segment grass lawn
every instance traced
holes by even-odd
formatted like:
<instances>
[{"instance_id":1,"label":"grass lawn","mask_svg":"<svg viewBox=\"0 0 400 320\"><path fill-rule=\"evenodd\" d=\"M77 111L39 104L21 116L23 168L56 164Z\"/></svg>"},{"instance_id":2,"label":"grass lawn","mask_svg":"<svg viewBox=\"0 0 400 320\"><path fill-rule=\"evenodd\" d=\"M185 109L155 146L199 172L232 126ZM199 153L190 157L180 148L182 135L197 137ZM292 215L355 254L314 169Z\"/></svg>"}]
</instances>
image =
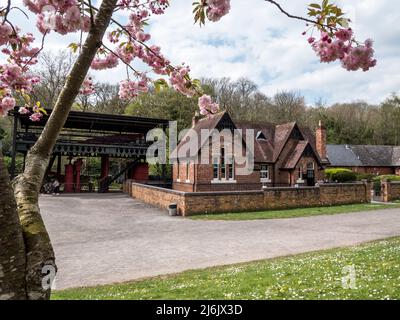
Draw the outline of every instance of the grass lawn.
<instances>
[{"instance_id":1,"label":"grass lawn","mask_svg":"<svg viewBox=\"0 0 400 320\"><path fill-rule=\"evenodd\" d=\"M274 210L254 212L228 213L202 214L190 216L189 218L196 220L245 220L268 219L303 217L321 215L329 215L364 211L393 208L400 208L400 201L398 205L390 204L357 204L322 207L301 208L281 210Z\"/></svg>"},{"instance_id":2,"label":"grass lawn","mask_svg":"<svg viewBox=\"0 0 400 320\"><path fill-rule=\"evenodd\" d=\"M53 293L52 299L400 299L400 237L396 237L352 247L335 249L235 265L188 271L179 274L119 284L57 291ZM355 289L346 289L342 287L343 268L354 265L355 275Z\"/></svg>"}]
</instances>

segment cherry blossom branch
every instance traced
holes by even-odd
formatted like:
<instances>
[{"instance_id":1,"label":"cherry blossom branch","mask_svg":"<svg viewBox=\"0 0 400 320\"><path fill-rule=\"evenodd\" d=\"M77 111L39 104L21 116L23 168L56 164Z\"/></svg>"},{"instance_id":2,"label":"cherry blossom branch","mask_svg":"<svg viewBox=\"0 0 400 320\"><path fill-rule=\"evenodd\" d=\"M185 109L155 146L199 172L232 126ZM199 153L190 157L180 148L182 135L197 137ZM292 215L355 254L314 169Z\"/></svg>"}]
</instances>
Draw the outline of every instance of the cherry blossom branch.
<instances>
[{"instance_id":1,"label":"cherry blossom branch","mask_svg":"<svg viewBox=\"0 0 400 320\"><path fill-rule=\"evenodd\" d=\"M142 74L131 66L130 64L125 62L118 54L108 47L102 42L102 47L103 47L112 54L125 64L128 68L132 70L137 76L141 76Z\"/></svg>"},{"instance_id":2,"label":"cherry blossom branch","mask_svg":"<svg viewBox=\"0 0 400 320\"><path fill-rule=\"evenodd\" d=\"M44 48L44 46L45 38L48 33L48 31L47 31L43 34L41 42L41 46L37 52L31 56L29 60L25 63L23 68L24 68L29 65L32 60L39 55L39 54Z\"/></svg>"},{"instance_id":3,"label":"cherry blossom branch","mask_svg":"<svg viewBox=\"0 0 400 320\"><path fill-rule=\"evenodd\" d=\"M11 0L8 0L7 5L2 11L4 11L5 9L4 18L3 25L6 20L7 22L7 18L9 11L10 13L11 4Z\"/></svg>"},{"instance_id":4,"label":"cherry blossom branch","mask_svg":"<svg viewBox=\"0 0 400 320\"><path fill-rule=\"evenodd\" d=\"M16 10L20 11L26 18L27 19L29 20L29 17L26 12L21 9L22 8L16 7L12 7L11 6L10 11L15 9Z\"/></svg>"},{"instance_id":5,"label":"cherry blossom branch","mask_svg":"<svg viewBox=\"0 0 400 320\"><path fill-rule=\"evenodd\" d=\"M7 18L9 13L11 9L11 0L8 0L7 5L2 11L5 11L4 16L4 18L2 24L8 23L12 29L15 36L16 34L17 36L17 31L12 23Z\"/></svg>"},{"instance_id":6,"label":"cherry blossom branch","mask_svg":"<svg viewBox=\"0 0 400 320\"><path fill-rule=\"evenodd\" d=\"M133 6L129 5L125 6L121 4L117 4L115 9L114 12L116 12L120 10L122 9L120 8L134 9L141 8L139 7L144 7L150 3L151 3L151 0L148 0L148 1L140 3L137 4Z\"/></svg>"},{"instance_id":7,"label":"cherry blossom branch","mask_svg":"<svg viewBox=\"0 0 400 320\"><path fill-rule=\"evenodd\" d=\"M288 17L290 18L299 20L307 22L315 25L319 25L319 26L328 28L332 29L332 27L327 25L325 25L317 21L299 16L293 15L288 12L285 10L283 8L280 4L273 0L264 0L274 5L284 14Z\"/></svg>"},{"instance_id":8,"label":"cherry blossom branch","mask_svg":"<svg viewBox=\"0 0 400 320\"><path fill-rule=\"evenodd\" d=\"M164 60L164 58L162 57L150 47L148 45L134 37L126 27L119 22L113 18L111 18L112 23L116 24L119 27L128 35L130 40L134 42L138 43L144 47L147 50L160 59ZM197 93L195 94L201 95L204 93L200 91L199 91L197 87L193 83L188 75L186 75L185 78L188 82L189 83L191 88ZM98 9L94 6L87 2L83 0L81 1L87 6L91 8L96 11L98 11ZM172 65L170 64L167 66L173 71L178 71L178 69ZM118 55L117 56L120 58Z\"/></svg>"}]
</instances>

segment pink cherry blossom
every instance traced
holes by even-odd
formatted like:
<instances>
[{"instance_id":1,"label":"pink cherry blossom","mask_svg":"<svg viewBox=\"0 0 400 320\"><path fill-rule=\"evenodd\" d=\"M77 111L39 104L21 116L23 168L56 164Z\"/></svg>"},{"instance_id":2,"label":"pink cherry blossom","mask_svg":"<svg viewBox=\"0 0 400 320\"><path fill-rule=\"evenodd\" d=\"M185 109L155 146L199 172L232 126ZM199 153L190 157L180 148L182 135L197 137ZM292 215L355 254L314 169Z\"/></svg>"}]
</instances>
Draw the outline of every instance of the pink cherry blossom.
<instances>
[{"instance_id":1,"label":"pink cherry blossom","mask_svg":"<svg viewBox=\"0 0 400 320\"><path fill-rule=\"evenodd\" d=\"M368 38L363 45L359 44L353 45L356 43L352 38L352 29L340 29L332 36L325 32L322 32L320 40L311 42L312 47L319 57L321 62L329 63L340 59L343 68L349 71L356 71L360 69L364 71L367 71L376 65L377 61L374 57L374 49L372 48L373 42Z\"/></svg>"},{"instance_id":2,"label":"pink cherry blossom","mask_svg":"<svg viewBox=\"0 0 400 320\"><path fill-rule=\"evenodd\" d=\"M189 81L188 75L191 69L187 66L183 65L174 70L171 74L170 78L170 82L174 89L188 97L192 97L195 93L195 92L191 86L190 79Z\"/></svg>"},{"instance_id":3,"label":"pink cherry blossom","mask_svg":"<svg viewBox=\"0 0 400 320\"><path fill-rule=\"evenodd\" d=\"M129 100L137 96L139 93L148 91L148 79L144 76L138 81L124 80L120 82L119 95L120 99L125 100Z\"/></svg>"},{"instance_id":4,"label":"pink cherry blossom","mask_svg":"<svg viewBox=\"0 0 400 320\"><path fill-rule=\"evenodd\" d=\"M11 97L5 96L7 97L2 98L2 99L0 102L0 115L5 116L7 115L8 111L14 108L15 104L15 99Z\"/></svg>"},{"instance_id":5,"label":"pink cherry blossom","mask_svg":"<svg viewBox=\"0 0 400 320\"><path fill-rule=\"evenodd\" d=\"M30 113L29 109L26 107L20 107L18 111L20 114L26 114Z\"/></svg>"},{"instance_id":6,"label":"pink cherry blossom","mask_svg":"<svg viewBox=\"0 0 400 320\"><path fill-rule=\"evenodd\" d=\"M77 0L23 0L26 7L31 11L37 15L36 25L40 32L45 33L52 30L61 34L65 34L79 30L88 31L88 29L90 24L88 16L84 15L81 11Z\"/></svg>"},{"instance_id":7,"label":"pink cherry blossom","mask_svg":"<svg viewBox=\"0 0 400 320\"><path fill-rule=\"evenodd\" d=\"M210 116L213 114L217 113L219 109L219 105L218 104L213 102L211 97L208 95L204 95L200 97L198 101L200 112L201 115Z\"/></svg>"},{"instance_id":8,"label":"pink cherry blossom","mask_svg":"<svg viewBox=\"0 0 400 320\"><path fill-rule=\"evenodd\" d=\"M119 57L124 63L128 64L132 62L132 61L135 57L136 56L140 54L141 53L137 50L138 46L131 42L129 42L124 45L120 46L117 51L117 53Z\"/></svg>"},{"instance_id":9,"label":"pink cherry blossom","mask_svg":"<svg viewBox=\"0 0 400 320\"><path fill-rule=\"evenodd\" d=\"M372 40L367 40L363 45L359 45L355 47L350 48L349 52L343 57L342 62L343 67L347 70L351 71L355 71L359 69L366 71L373 67L377 65L377 60L373 58L374 51L372 47Z\"/></svg>"},{"instance_id":10,"label":"pink cherry blossom","mask_svg":"<svg viewBox=\"0 0 400 320\"><path fill-rule=\"evenodd\" d=\"M42 113L37 112L33 112L35 113L32 113L29 117L30 120L34 122L37 122L41 120L43 116Z\"/></svg>"},{"instance_id":11,"label":"pink cherry blossom","mask_svg":"<svg viewBox=\"0 0 400 320\"><path fill-rule=\"evenodd\" d=\"M209 20L215 22L219 20L220 20L220 18L229 13L230 9L230 0L206 0L206 3L208 7L206 12Z\"/></svg>"},{"instance_id":12,"label":"pink cherry blossom","mask_svg":"<svg viewBox=\"0 0 400 320\"><path fill-rule=\"evenodd\" d=\"M339 29L339 30L335 32L335 36L340 40L343 41L347 41L351 40L353 33L351 28L347 28L349 29Z\"/></svg>"},{"instance_id":13,"label":"pink cherry blossom","mask_svg":"<svg viewBox=\"0 0 400 320\"><path fill-rule=\"evenodd\" d=\"M90 95L94 93L95 91L95 90L92 79L91 77L88 77L83 81L82 86L80 90L80 94L86 95Z\"/></svg>"},{"instance_id":14,"label":"pink cherry blossom","mask_svg":"<svg viewBox=\"0 0 400 320\"><path fill-rule=\"evenodd\" d=\"M13 31L10 25L6 24L0 24L0 46L3 45L7 44L9 41L9 37L12 35Z\"/></svg>"},{"instance_id":15,"label":"pink cherry blossom","mask_svg":"<svg viewBox=\"0 0 400 320\"><path fill-rule=\"evenodd\" d=\"M111 52L107 54L105 58L95 57L92 62L91 67L92 69L97 70L101 70L106 69L113 68L117 66L119 61L118 62L118 57L113 54Z\"/></svg>"}]
</instances>

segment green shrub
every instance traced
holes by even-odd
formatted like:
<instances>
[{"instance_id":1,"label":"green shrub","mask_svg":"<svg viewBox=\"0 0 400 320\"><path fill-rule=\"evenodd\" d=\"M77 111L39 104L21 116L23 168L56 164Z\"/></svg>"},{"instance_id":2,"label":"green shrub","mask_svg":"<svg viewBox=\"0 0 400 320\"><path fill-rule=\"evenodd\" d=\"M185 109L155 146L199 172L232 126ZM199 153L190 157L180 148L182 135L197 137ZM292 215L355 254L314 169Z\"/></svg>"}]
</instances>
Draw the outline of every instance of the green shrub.
<instances>
[{"instance_id":1,"label":"green shrub","mask_svg":"<svg viewBox=\"0 0 400 320\"><path fill-rule=\"evenodd\" d=\"M330 168L325 170L325 174L328 180L338 182L343 182L356 181L357 179L356 174L350 170L349 169L341 168Z\"/></svg>"},{"instance_id":2,"label":"green shrub","mask_svg":"<svg viewBox=\"0 0 400 320\"><path fill-rule=\"evenodd\" d=\"M376 176L372 179L375 181L381 181L385 180L394 181L400 181L400 176L396 175L379 175L381 176Z\"/></svg>"},{"instance_id":3,"label":"green shrub","mask_svg":"<svg viewBox=\"0 0 400 320\"><path fill-rule=\"evenodd\" d=\"M381 193L381 181L379 180L374 180L373 184L373 188L375 195L380 195Z\"/></svg>"},{"instance_id":4,"label":"green shrub","mask_svg":"<svg viewBox=\"0 0 400 320\"><path fill-rule=\"evenodd\" d=\"M376 175L369 173L356 173L357 177L357 181L368 180L366 181L371 182L375 179Z\"/></svg>"},{"instance_id":5,"label":"green shrub","mask_svg":"<svg viewBox=\"0 0 400 320\"><path fill-rule=\"evenodd\" d=\"M338 173L332 175L332 181L339 182L339 183L352 182L357 181L357 176L355 172L349 171L344 171L340 172L336 172Z\"/></svg>"}]
</instances>

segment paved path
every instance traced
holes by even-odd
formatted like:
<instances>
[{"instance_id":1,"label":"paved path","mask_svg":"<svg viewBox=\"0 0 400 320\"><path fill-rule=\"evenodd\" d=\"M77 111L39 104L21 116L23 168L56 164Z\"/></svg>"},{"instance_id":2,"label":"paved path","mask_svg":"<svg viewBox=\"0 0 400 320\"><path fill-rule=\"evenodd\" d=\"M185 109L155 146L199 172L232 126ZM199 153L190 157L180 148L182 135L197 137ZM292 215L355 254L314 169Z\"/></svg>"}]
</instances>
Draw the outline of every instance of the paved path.
<instances>
[{"instance_id":1,"label":"paved path","mask_svg":"<svg viewBox=\"0 0 400 320\"><path fill-rule=\"evenodd\" d=\"M41 196L40 201L41 209L55 249L59 271L57 278L57 289L125 281L144 277L177 272L190 269L255 260L309 251L356 244L361 242L393 236L400 235L400 209L389 209L358 213L286 219L245 221L196 221L179 217L170 217L163 211L137 201L122 194L83 194L76 196Z\"/></svg>"}]
</instances>

